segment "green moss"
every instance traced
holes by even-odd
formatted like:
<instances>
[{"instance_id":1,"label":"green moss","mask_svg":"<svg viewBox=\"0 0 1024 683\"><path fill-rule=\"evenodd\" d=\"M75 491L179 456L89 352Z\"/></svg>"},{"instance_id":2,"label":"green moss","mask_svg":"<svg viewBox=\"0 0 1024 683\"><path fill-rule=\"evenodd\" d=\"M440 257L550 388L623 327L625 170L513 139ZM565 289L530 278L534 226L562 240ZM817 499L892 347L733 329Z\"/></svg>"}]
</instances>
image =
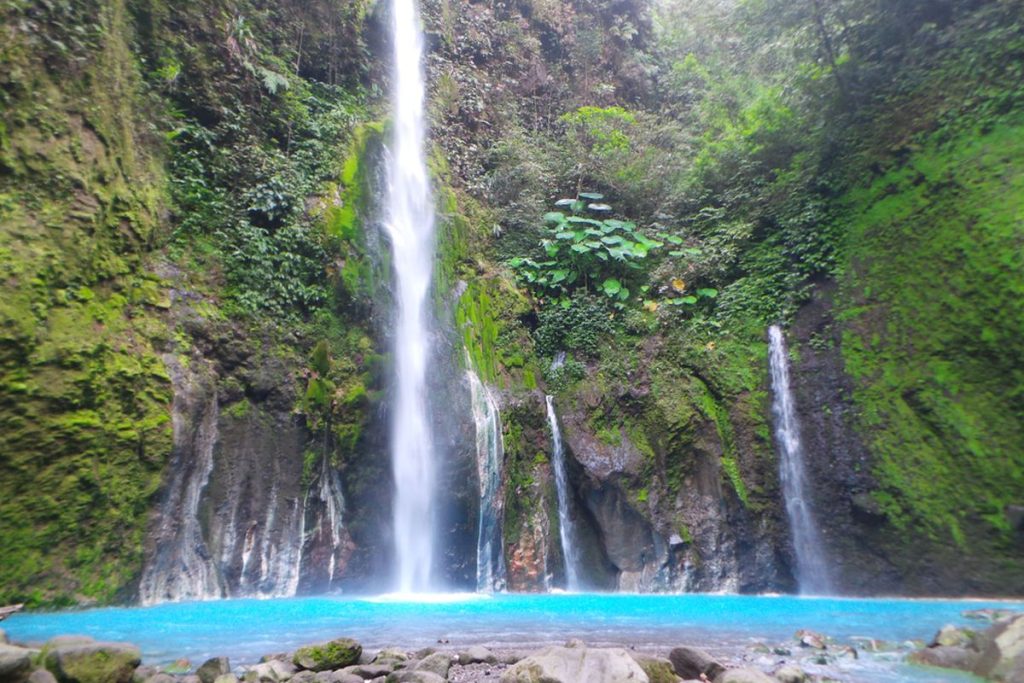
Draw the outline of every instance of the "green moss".
<instances>
[{"instance_id":1,"label":"green moss","mask_svg":"<svg viewBox=\"0 0 1024 683\"><path fill-rule=\"evenodd\" d=\"M1019 218L1024 214L1024 174L1018 162L1024 154L1024 126L1006 124L984 135L968 134L949 144L929 143L905 164L848 196L844 219L849 225L849 265L843 281L842 350L847 372L856 380L855 403L875 459L874 472L880 486L874 497L897 527L918 529L968 545L963 523L983 518L992 529L1008 531L1003 509L1024 491L1024 459L1019 445L1024 441L1024 325L1024 229Z\"/></svg>"}]
</instances>

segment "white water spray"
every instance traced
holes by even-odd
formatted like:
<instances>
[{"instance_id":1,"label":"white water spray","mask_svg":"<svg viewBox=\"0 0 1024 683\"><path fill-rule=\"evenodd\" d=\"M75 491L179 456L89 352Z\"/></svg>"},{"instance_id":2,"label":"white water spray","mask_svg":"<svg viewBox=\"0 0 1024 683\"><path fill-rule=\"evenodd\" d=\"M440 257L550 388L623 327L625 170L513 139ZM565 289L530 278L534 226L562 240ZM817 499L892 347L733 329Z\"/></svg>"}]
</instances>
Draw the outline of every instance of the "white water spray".
<instances>
[{"instance_id":1,"label":"white water spray","mask_svg":"<svg viewBox=\"0 0 1024 683\"><path fill-rule=\"evenodd\" d=\"M782 331L776 324L769 327L769 364L773 394L773 412L775 420L775 434L780 450L780 477L796 556L798 585L801 593L821 595L831 593L830 574L819 532L807 496L808 486L798 418L790 387L788 355Z\"/></svg>"},{"instance_id":2,"label":"white water spray","mask_svg":"<svg viewBox=\"0 0 1024 683\"><path fill-rule=\"evenodd\" d=\"M555 475L560 536L565 564L568 591L575 591L579 589L578 570L579 564L574 531L570 517L569 502L569 489L563 444L553 403L553 397L549 395L546 398L547 415L552 435L552 463Z\"/></svg>"},{"instance_id":3,"label":"white water spray","mask_svg":"<svg viewBox=\"0 0 1024 683\"><path fill-rule=\"evenodd\" d=\"M425 137L423 55L423 37L414 0L393 0L392 9L394 131L388 157L388 189L386 228L392 245L397 315L394 337L396 396L391 413L392 465L396 488L394 518L399 592L424 592L430 588L433 558L435 458L426 402L426 374L430 340L427 319L427 301L432 279L434 214L424 153Z\"/></svg>"},{"instance_id":4,"label":"white water spray","mask_svg":"<svg viewBox=\"0 0 1024 683\"><path fill-rule=\"evenodd\" d=\"M501 527L503 503L501 496L501 470L504 448L499 411L489 390L472 370L466 370L471 393L471 404L476 430L477 465L480 487L477 556L477 590L481 592L500 590L504 587L505 573Z\"/></svg>"}]
</instances>

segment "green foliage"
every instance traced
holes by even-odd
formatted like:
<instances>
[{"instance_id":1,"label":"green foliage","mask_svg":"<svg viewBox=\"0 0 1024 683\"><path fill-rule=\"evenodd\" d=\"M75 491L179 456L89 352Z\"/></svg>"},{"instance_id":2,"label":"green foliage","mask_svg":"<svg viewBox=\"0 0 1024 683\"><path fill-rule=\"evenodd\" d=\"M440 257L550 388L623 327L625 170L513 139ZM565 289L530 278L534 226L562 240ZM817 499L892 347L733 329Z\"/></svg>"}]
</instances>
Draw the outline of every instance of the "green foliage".
<instances>
[{"instance_id":1,"label":"green foliage","mask_svg":"<svg viewBox=\"0 0 1024 683\"><path fill-rule=\"evenodd\" d=\"M545 358L553 358L558 351L577 352L585 356L595 356L599 353L603 337L616 331L609 317L609 310L605 301L593 296L580 293L570 299L567 307L549 307L542 309L538 316L539 323L534 333L537 354Z\"/></svg>"}]
</instances>

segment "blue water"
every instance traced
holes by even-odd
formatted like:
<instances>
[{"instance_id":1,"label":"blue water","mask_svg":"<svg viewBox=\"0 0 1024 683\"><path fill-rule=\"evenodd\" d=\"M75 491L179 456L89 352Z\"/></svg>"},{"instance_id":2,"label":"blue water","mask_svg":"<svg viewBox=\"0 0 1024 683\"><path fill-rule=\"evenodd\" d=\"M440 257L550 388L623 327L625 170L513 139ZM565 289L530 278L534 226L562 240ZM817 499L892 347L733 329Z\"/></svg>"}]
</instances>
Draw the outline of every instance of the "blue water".
<instances>
[{"instance_id":1,"label":"blue water","mask_svg":"<svg viewBox=\"0 0 1024 683\"><path fill-rule=\"evenodd\" d=\"M965 610L989 607L1024 608L1024 603L1001 601L842 599L783 596L552 594L544 595L446 596L426 601L384 596L380 598L329 597L177 603L135 608L107 608L65 612L16 614L3 624L12 640L41 641L58 634L87 634L99 639L131 641L140 646L147 662L159 663L185 657L196 663L215 655L229 655L234 665L254 662L264 654L287 651L305 643L340 636L352 636L369 648L397 646L413 649L446 640L451 648L473 643L512 647L561 642L575 636L593 644L617 644L646 648L693 644L724 652L741 652L752 643L791 643L795 630L807 627L843 641L858 636L896 642L929 638L945 623L970 623L960 615ZM963 681L959 676L914 673L896 663L887 663L888 675L872 675L871 680Z\"/></svg>"}]
</instances>

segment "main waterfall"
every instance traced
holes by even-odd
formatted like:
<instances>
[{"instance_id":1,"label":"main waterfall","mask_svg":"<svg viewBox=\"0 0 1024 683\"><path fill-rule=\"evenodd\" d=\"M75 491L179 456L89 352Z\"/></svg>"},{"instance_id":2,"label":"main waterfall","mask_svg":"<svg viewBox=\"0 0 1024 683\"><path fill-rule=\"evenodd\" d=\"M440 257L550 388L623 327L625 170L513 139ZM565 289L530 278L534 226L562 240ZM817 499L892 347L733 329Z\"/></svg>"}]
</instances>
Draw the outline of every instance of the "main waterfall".
<instances>
[{"instance_id":1,"label":"main waterfall","mask_svg":"<svg viewBox=\"0 0 1024 683\"><path fill-rule=\"evenodd\" d=\"M426 402L426 376L430 335L427 306L432 277L434 212L424 155L425 137L423 54L423 37L414 0L392 0L393 75L393 137L389 148L386 229L392 245L397 314L393 341L394 347L396 396L391 408L391 443L393 472L396 486L394 509L395 544L397 560L397 587L400 592L423 592L430 587L433 561L435 456Z\"/></svg>"},{"instance_id":2,"label":"main waterfall","mask_svg":"<svg viewBox=\"0 0 1024 683\"><path fill-rule=\"evenodd\" d=\"M775 433L780 452L780 477L796 556L798 585L801 593L822 595L831 592L831 582L825 553L807 496L808 486L798 419L790 387L788 355L782 331L776 324L769 327L769 364L773 394L772 408L775 420Z\"/></svg>"},{"instance_id":3,"label":"main waterfall","mask_svg":"<svg viewBox=\"0 0 1024 683\"><path fill-rule=\"evenodd\" d=\"M552 437L552 463L555 477L560 538L563 552L568 591L579 590L579 560L577 555L575 535L570 513L570 495L563 443L553 403L553 396L547 395L546 400L547 415Z\"/></svg>"}]
</instances>

